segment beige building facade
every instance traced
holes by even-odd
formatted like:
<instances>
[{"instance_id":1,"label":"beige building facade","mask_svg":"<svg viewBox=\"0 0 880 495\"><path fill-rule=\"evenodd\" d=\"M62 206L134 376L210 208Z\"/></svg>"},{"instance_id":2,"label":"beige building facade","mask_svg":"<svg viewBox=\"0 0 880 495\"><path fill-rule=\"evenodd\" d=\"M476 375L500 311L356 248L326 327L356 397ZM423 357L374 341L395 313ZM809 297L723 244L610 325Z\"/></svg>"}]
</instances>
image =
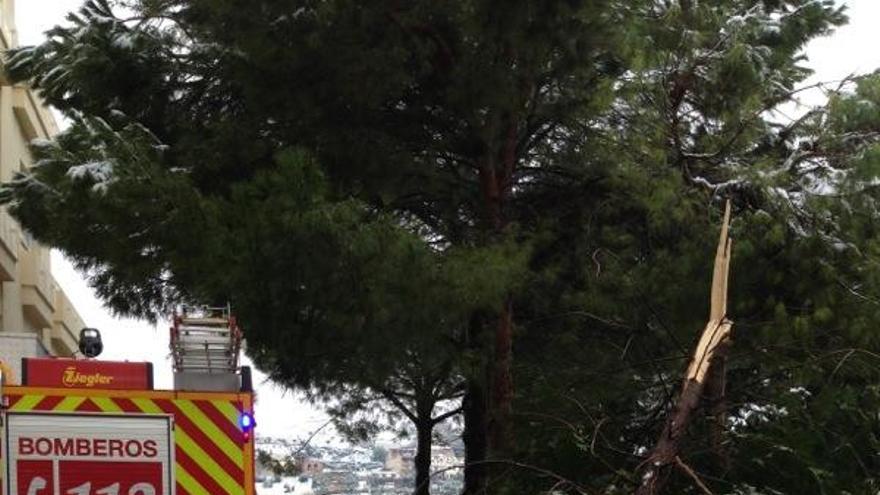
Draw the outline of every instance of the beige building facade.
<instances>
[{"instance_id":1,"label":"beige building facade","mask_svg":"<svg viewBox=\"0 0 880 495\"><path fill-rule=\"evenodd\" d=\"M21 358L52 355L57 356L71 356L76 351L78 332L85 325L68 298L51 275L50 249L35 242L7 212L3 207L0 211L0 360L9 370L8 381L13 383L20 379ZM0 182L10 181L16 172L26 170L33 164L28 145L33 139L50 139L58 130L55 120L36 95L25 86L10 84L6 77L0 74ZM3 52L18 45L14 21L14 0L0 0L0 48Z\"/></svg>"},{"instance_id":2,"label":"beige building facade","mask_svg":"<svg viewBox=\"0 0 880 495\"><path fill-rule=\"evenodd\" d=\"M412 447L393 447L389 449L384 466L386 470L391 471L402 477L414 476L416 449L413 445ZM431 450L431 470L445 477L459 474L456 467L461 465L462 461L457 457L451 447L439 445L432 445Z\"/></svg>"}]
</instances>

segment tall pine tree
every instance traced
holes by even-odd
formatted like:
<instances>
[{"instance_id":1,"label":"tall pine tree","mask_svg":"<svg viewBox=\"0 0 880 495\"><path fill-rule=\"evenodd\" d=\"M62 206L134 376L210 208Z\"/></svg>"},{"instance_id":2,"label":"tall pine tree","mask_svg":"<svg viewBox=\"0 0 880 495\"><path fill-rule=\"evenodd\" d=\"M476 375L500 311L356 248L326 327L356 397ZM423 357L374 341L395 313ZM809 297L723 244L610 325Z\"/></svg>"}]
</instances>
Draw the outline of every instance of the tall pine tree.
<instances>
[{"instance_id":1,"label":"tall pine tree","mask_svg":"<svg viewBox=\"0 0 880 495\"><path fill-rule=\"evenodd\" d=\"M114 309L128 314L154 316L179 298L231 299L241 311L255 359L290 386L352 382L366 368L374 382L400 368L387 343L399 352L452 336L456 369L465 377L466 494L556 489L626 493L671 401L692 339L705 320L703 308L720 201L732 197L735 209L731 313L738 323L726 394L705 409L716 418L696 423L683 446L682 463L719 493L814 493L874 488L869 419L858 416L874 399L853 393L872 381L874 268L872 199L875 83L867 79L823 108L787 122L773 112L794 101L808 73L800 53L807 42L845 21L833 1L801 0L467 2L192 0L126 2L134 13L116 16L107 1L91 0L68 28L56 28L46 44L13 52L6 65L13 79L30 81L75 124L54 142L36 145L38 166L4 189L13 212L38 238L69 253ZM677 469L666 479L671 494L697 491L688 470ZM830 421L836 427L807 433L806 425Z\"/></svg>"}]
</instances>

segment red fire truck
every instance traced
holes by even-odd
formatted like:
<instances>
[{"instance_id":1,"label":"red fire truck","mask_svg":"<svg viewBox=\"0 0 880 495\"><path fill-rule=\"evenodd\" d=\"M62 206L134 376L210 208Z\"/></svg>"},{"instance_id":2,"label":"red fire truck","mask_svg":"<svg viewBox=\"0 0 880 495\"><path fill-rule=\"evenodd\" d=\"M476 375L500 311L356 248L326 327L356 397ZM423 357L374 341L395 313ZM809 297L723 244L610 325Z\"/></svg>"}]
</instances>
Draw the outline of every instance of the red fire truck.
<instances>
[{"instance_id":1,"label":"red fire truck","mask_svg":"<svg viewBox=\"0 0 880 495\"><path fill-rule=\"evenodd\" d=\"M176 317L172 335L172 351L175 361L175 390L154 390L151 363L115 362L86 359L24 358L20 385L4 385L0 394L0 452L3 495L254 495L253 395L248 367L238 367L239 335L231 318ZM200 385L210 390L195 390L193 385ZM232 377L239 386L231 390ZM224 324L233 336L221 328Z\"/></svg>"}]
</instances>

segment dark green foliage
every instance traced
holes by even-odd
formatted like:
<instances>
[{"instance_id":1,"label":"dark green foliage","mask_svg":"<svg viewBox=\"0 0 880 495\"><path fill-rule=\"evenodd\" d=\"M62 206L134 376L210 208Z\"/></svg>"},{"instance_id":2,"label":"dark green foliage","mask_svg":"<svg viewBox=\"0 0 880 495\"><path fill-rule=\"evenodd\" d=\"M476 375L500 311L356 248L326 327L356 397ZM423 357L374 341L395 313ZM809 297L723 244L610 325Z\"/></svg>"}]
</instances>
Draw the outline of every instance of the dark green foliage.
<instances>
[{"instance_id":1,"label":"dark green foliage","mask_svg":"<svg viewBox=\"0 0 880 495\"><path fill-rule=\"evenodd\" d=\"M70 255L116 312L155 317L177 300L231 301L246 327L250 355L277 381L329 398L352 436L369 436L386 418L394 424L414 402L370 416L375 399L405 398L433 376L455 398L462 380L488 391L494 319L506 299L514 309L514 445L502 460L506 482L491 485L497 493L539 493L548 489L629 494L637 481L632 474L656 438L708 309L709 280L722 198L734 200L734 242L730 310L736 339L729 360L724 461L710 448L710 418L698 418L683 445L682 458L715 493L872 493L877 491L878 305L877 179L880 174L880 76L866 77L831 94L829 105L792 120L773 112L794 101L809 71L801 53L807 42L846 21L835 2L806 0L459 2L205 0L131 1L132 18L112 18L108 3L92 0L70 28L57 28L46 45L14 51L8 63L12 78L29 81L75 123L54 142L34 145L37 167L4 187L4 200L33 235ZM668 493L699 493L692 478L676 470L667 486Z\"/></svg>"}]
</instances>

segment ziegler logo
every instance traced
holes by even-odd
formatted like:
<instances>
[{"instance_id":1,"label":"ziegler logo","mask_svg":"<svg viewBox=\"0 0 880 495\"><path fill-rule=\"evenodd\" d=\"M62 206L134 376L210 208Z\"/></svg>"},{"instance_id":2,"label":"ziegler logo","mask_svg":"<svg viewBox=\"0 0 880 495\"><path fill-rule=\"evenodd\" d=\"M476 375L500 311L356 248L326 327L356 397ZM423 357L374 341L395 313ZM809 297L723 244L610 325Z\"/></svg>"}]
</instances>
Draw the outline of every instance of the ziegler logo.
<instances>
[{"instance_id":1,"label":"ziegler logo","mask_svg":"<svg viewBox=\"0 0 880 495\"><path fill-rule=\"evenodd\" d=\"M96 385L110 385L115 378L112 376L104 375L98 372L90 374L86 374L78 372L75 366L69 366L64 370L62 382L65 386L70 387L78 386L93 387Z\"/></svg>"}]
</instances>

